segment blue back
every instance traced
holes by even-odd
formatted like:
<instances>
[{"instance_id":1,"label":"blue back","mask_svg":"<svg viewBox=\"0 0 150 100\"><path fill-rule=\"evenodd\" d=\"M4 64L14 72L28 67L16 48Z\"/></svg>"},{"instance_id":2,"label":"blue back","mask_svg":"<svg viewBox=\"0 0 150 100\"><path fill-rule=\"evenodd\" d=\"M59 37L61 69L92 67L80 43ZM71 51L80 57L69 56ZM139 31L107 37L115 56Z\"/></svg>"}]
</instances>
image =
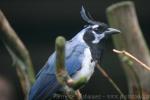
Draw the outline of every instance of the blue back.
<instances>
[{"instance_id":1,"label":"blue back","mask_svg":"<svg viewBox=\"0 0 150 100\"><path fill-rule=\"evenodd\" d=\"M66 47L65 54L66 54L65 58L66 62L65 60L65 66L69 74L70 75L72 76L74 74L82 67L81 65L84 54L84 49L88 47L86 46L88 45L77 42L67 42ZM56 52L54 52L49 58L46 64L45 65L40 71L37 75L36 77L37 77L41 74L43 73L48 74L55 74L56 62L55 64L56 60Z\"/></svg>"},{"instance_id":2,"label":"blue back","mask_svg":"<svg viewBox=\"0 0 150 100\"><path fill-rule=\"evenodd\" d=\"M37 75L36 78L37 78L35 84L33 85L29 94L29 100L37 100L46 99L53 95L56 92L61 89L61 85L58 82L56 78L55 72L56 66L55 61L56 63L56 52L54 52L49 58L47 62L43 68L40 71ZM77 71L81 69L82 65L82 61L84 56L84 49L87 48L87 45L83 43L81 43L77 40L75 41L70 41L66 43L65 52L66 53L65 60L65 65L66 69L68 72L70 76L74 75Z\"/></svg>"}]
</instances>

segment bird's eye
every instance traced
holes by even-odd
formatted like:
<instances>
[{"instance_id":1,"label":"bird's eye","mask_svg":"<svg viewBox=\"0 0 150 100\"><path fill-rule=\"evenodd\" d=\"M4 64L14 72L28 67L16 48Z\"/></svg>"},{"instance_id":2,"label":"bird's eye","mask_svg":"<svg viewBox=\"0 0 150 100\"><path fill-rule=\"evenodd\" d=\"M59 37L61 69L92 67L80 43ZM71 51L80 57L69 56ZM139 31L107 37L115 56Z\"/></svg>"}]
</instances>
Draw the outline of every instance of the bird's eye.
<instances>
[{"instance_id":1,"label":"bird's eye","mask_svg":"<svg viewBox=\"0 0 150 100\"><path fill-rule=\"evenodd\" d=\"M94 29L94 30L98 32L102 32L101 33L107 30L107 27L100 26Z\"/></svg>"}]
</instances>

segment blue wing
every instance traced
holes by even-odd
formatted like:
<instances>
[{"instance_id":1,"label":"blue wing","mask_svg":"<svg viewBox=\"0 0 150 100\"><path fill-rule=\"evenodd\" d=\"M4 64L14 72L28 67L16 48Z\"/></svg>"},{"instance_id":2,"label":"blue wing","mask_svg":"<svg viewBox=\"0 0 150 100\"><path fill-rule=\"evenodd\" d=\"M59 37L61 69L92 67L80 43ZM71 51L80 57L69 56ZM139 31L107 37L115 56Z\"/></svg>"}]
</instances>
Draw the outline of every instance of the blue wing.
<instances>
[{"instance_id":1,"label":"blue wing","mask_svg":"<svg viewBox=\"0 0 150 100\"><path fill-rule=\"evenodd\" d=\"M41 74L40 77L38 77L35 83L32 87L29 93L29 100L46 100L50 97L51 97L54 92L55 94L60 87L61 89L61 85L57 82L56 77L57 76L50 74L52 75L48 74Z\"/></svg>"},{"instance_id":2,"label":"blue wing","mask_svg":"<svg viewBox=\"0 0 150 100\"><path fill-rule=\"evenodd\" d=\"M55 51L50 57L48 60L48 61L45 65L40 71L37 75L36 78L37 78L35 83L32 87L29 94L29 100L41 100L41 98L44 99L42 98L47 98L60 89L61 87L61 86L58 82L55 75L55 70L56 66L55 64L56 58L55 60L56 55ZM79 44L71 43L71 42L66 44L66 60L65 65L68 72L70 76L74 75L79 69L81 69L82 60L84 55L84 49L88 47L87 46L83 44L81 44L77 42Z\"/></svg>"},{"instance_id":3,"label":"blue wing","mask_svg":"<svg viewBox=\"0 0 150 100\"><path fill-rule=\"evenodd\" d=\"M77 72L82 66L81 67L83 57L84 55L84 49L87 48L87 45L83 44L81 44L77 42L77 44L71 42L67 44L66 47L65 54L66 54L65 58L66 62L65 60L65 66L70 76L71 76ZM40 71L37 75L36 77L37 77L42 73L51 74L55 74L55 67L56 69L55 65L56 67L55 61L56 63L56 52L54 52L50 57L48 60L48 61L44 67Z\"/></svg>"},{"instance_id":4,"label":"blue wing","mask_svg":"<svg viewBox=\"0 0 150 100\"><path fill-rule=\"evenodd\" d=\"M84 56L84 50L86 47L86 45L80 44L77 45L73 47L74 49L73 50L69 52L69 48L67 51L66 49L66 54L67 54L66 57L66 61L65 65L68 72L70 76L74 75L77 71L81 69L82 65L82 61ZM68 55L67 53L68 52Z\"/></svg>"}]
</instances>

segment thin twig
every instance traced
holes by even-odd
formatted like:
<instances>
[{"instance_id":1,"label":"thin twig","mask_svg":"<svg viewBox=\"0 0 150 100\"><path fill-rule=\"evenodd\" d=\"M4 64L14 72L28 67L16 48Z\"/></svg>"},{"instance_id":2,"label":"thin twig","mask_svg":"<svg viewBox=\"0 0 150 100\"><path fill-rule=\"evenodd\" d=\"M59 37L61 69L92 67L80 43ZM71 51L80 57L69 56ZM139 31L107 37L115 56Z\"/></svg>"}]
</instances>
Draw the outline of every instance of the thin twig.
<instances>
[{"instance_id":1,"label":"thin twig","mask_svg":"<svg viewBox=\"0 0 150 100\"><path fill-rule=\"evenodd\" d=\"M150 71L150 67L149 66L145 64L137 58L131 54L124 50L120 51L115 49L113 49L113 53L114 52L118 54L122 54L129 57L130 58L138 63L145 69L149 71Z\"/></svg>"},{"instance_id":2,"label":"thin twig","mask_svg":"<svg viewBox=\"0 0 150 100\"><path fill-rule=\"evenodd\" d=\"M150 66L150 62L149 57L150 59L149 51L148 47L143 36L142 29L141 31L137 16L135 4L133 1L134 0L127 1L126 0L116 3L113 4L107 8L107 16L109 24L111 27L116 28L120 30L122 34L118 34L118 35L113 37L114 46L119 50L124 49L132 53L139 59L146 64ZM136 63L131 63L134 62L128 57L123 55L124 54L119 54L119 58L122 60L121 63L121 64L126 75L128 86L129 94L137 95L139 94L136 94L138 90L137 89L139 88L138 85L135 85L137 82L139 80L142 86L142 95L145 96L148 94L146 93L150 93L150 83L149 85L150 80L149 76L150 74L148 70L150 69L146 67L146 69L141 67L141 65L134 61ZM138 78L138 80L136 79L134 74L132 70L130 70L130 68L131 64ZM125 64L127 63L123 60L127 60L129 61L128 64ZM129 67L128 65L129 63L130 65ZM145 70L141 70L141 68L143 69ZM129 60L127 59L129 58ZM134 99L136 99L135 97Z\"/></svg>"},{"instance_id":3,"label":"thin twig","mask_svg":"<svg viewBox=\"0 0 150 100\"><path fill-rule=\"evenodd\" d=\"M106 72L98 63L96 66L98 69L107 80L108 78L108 80L117 91L120 95L121 95L122 99L126 100L126 98L124 94L117 85Z\"/></svg>"},{"instance_id":4,"label":"thin twig","mask_svg":"<svg viewBox=\"0 0 150 100\"><path fill-rule=\"evenodd\" d=\"M137 84L137 91L139 91L140 99L141 100L142 100L142 96L143 92L142 94L142 88L141 83L138 76L136 72L131 64L129 59L125 60L124 60L129 67L133 74ZM114 52L118 54L123 54L123 55L128 57L138 62L138 64L139 62L141 66L141 64L147 67L143 67L145 68L149 67L135 57L129 53L124 50L120 51L115 49L113 49L113 53ZM146 70L147 70L147 69L146 68Z\"/></svg>"}]
</instances>

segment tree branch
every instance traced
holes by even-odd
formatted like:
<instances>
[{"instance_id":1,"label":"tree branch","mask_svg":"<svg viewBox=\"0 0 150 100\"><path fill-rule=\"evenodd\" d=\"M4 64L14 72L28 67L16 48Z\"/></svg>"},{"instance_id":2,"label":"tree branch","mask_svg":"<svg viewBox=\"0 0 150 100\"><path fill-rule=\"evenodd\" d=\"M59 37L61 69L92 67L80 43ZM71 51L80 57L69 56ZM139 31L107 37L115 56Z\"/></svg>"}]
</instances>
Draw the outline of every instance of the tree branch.
<instances>
[{"instance_id":1,"label":"tree branch","mask_svg":"<svg viewBox=\"0 0 150 100\"><path fill-rule=\"evenodd\" d=\"M125 50L130 52L131 54L136 55L136 56L140 61L145 62L146 65L150 65L150 57L148 48L146 44L140 28L137 17L135 9L134 3L130 1L122 1L124 2L117 3L107 8L107 15L110 26L119 29L122 33L122 34L112 37L116 48L120 50ZM140 83L142 88L142 94L143 96L149 94L150 94L150 86L149 81L150 83L150 77L149 79L150 74L149 70L143 70L146 69L139 64L135 63L132 64L133 71L131 70L130 66L123 61L121 62L125 71L127 77L129 89L129 92L132 94L137 95L141 92L138 92L138 81L139 80ZM134 73L133 70L136 72L137 78L136 78ZM121 59L123 58L119 56ZM133 62L135 62L134 60ZM149 69L148 67L147 69ZM127 67L128 66L130 67ZM138 80L137 79L138 78Z\"/></svg>"},{"instance_id":2,"label":"tree branch","mask_svg":"<svg viewBox=\"0 0 150 100\"><path fill-rule=\"evenodd\" d=\"M150 71L150 67L144 63L134 56L128 52L124 50L120 51L120 50L113 49L113 53L114 52L118 54L121 54L128 57L133 60L140 64L141 66L142 67L147 70Z\"/></svg>"},{"instance_id":3,"label":"tree branch","mask_svg":"<svg viewBox=\"0 0 150 100\"><path fill-rule=\"evenodd\" d=\"M33 66L28 51L22 42L19 38L16 33L10 25L6 18L2 12L0 9L0 38L3 42L12 58L13 62L13 64L16 68L18 75L19 76L22 87L25 94L26 96L30 88L31 84L33 84L35 79L34 74Z\"/></svg>"},{"instance_id":4,"label":"tree branch","mask_svg":"<svg viewBox=\"0 0 150 100\"><path fill-rule=\"evenodd\" d=\"M65 94L67 95L68 99L73 100L81 100L82 97L81 96L79 91L77 91L79 90L75 91L72 86L76 85L74 84L74 80L72 79L71 78L68 74L68 73L65 68L65 40L64 38L60 36L60 38L59 36L56 40L56 46L55 44L56 50L56 74L58 82L62 85L65 90Z\"/></svg>"},{"instance_id":5,"label":"tree branch","mask_svg":"<svg viewBox=\"0 0 150 100\"><path fill-rule=\"evenodd\" d=\"M96 66L97 68L106 79L108 79L108 80L116 90L120 95L122 98L122 99L126 100L126 98L124 94L117 85L106 72L98 63Z\"/></svg>"}]
</instances>

